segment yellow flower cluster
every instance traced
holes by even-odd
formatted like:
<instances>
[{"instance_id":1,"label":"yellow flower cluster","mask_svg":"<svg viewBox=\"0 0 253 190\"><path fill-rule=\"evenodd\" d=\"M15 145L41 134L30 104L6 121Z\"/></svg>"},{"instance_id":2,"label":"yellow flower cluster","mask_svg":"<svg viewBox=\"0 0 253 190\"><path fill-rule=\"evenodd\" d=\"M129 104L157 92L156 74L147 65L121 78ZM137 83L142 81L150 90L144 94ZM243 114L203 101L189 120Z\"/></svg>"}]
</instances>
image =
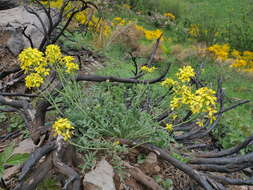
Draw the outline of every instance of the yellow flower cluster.
<instances>
[{"instance_id":1,"label":"yellow flower cluster","mask_svg":"<svg viewBox=\"0 0 253 190\"><path fill-rule=\"evenodd\" d=\"M151 31L153 30L144 30L145 38L148 40L155 40L159 38L162 34L162 31L158 29L156 30Z\"/></svg>"},{"instance_id":2,"label":"yellow flower cluster","mask_svg":"<svg viewBox=\"0 0 253 190\"><path fill-rule=\"evenodd\" d=\"M33 73L29 74L29 75L25 77L25 84L27 88L31 88L36 87L38 88L39 87L43 84L44 80L44 79L40 74L36 73Z\"/></svg>"},{"instance_id":3,"label":"yellow flower cluster","mask_svg":"<svg viewBox=\"0 0 253 190\"><path fill-rule=\"evenodd\" d=\"M161 85L164 86L173 87L171 86L177 85L178 82L170 78L166 78L165 80L161 82Z\"/></svg>"},{"instance_id":4,"label":"yellow flower cluster","mask_svg":"<svg viewBox=\"0 0 253 190\"><path fill-rule=\"evenodd\" d=\"M212 53L213 53L216 58L222 61L226 61L224 60L228 59L230 47L228 44L221 45L217 44L214 45L209 47L208 46L207 50Z\"/></svg>"},{"instance_id":5,"label":"yellow flower cluster","mask_svg":"<svg viewBox=\"0 0 253 190\"><path fill-rule=\"evenodd\" d=\"M253 72L253 52L249 51L239 52L241 51L233 50L231 53L232 56L234 60L232 64L230 66L234 68L237 68L243 71L249 72Z\"/></svg>"},{"instance_id":6,"label":"yellow flower cluster","mask_svg":"<svg viewBox=\"0 0 253 190\"><path fill-rule=\"evenodd\" d=\"M21 69L25 71L25 73L35 70L33 69L39 66L45 66L46 61L44 57L43 58L43 53L36 49L30 48L26 48L28 49L23 50L21 54L19 54L19 60L21 63Z\"/></svg>"},{"instance_id":7,"label":"yellow flower cluster","mask_svg":"<svg viewBox=\"0 0 253 190\"><path fill-rule=\"evenodd\" d=\"M157 69L157 68L153 66L151 67L146 66L142 66L140 69L143 71L150 73L151 73L155 70Z\"/></svg>"},{"instance_id":8,"label":"yellow flower cluster","mask_svg":"<svg viewBox=\"0 0 253 190\"><path fill-rule=\"evenodd\" d=\"M188 34L189 34L193 37L197 37L198 36L200 31L199 32L199 28L198 25L194 24L192 24L188 30Z\"/></svg>"},{"instance_id":9,"label":"yellow flower cluster","mask_svg":"<svg viewBox=\"0 0 253 190\"><path fill-rule=\"evenodd\" d=\"M217 44L215 44L207 48L208 51L212 53L218 60L224 61L229 59L233 62L232 63L229 67L236 68L239 70L247 72L253 72L253 52L251 51L245 51L241 52L235 49L230 52L230 48L228 44L221 45Z\"/></svg>"},{"instance_id":10,"label":"yellow flower cluster","mask_svg":"<svg viewBox=\"0 0 253 190\"><path fill-rule=\"evenodd\" d=\"M146 39L149 40L155 40L159 38L163 33L162 31L158 29L154 30L148 30L143 27L136 24L135 27L136 29L144 33Z\"/></svg>"},{"instance_id":11,"label":"yellow flower cluster","mask_svg":"<svg viewBox=\"0 0 253 190\"><path fill-rule=\"evenodd\" d=\"M46 76L49 75L50 69L51 69L58 64L61 68L63 67L66 71L67 73L71 73L78 70L79 66L75 63L73 62L74 58L70 56L63 56L62 54L59 46L51 44L46 47L45 54L34 48L29 48L25 49L20 53L18 58L21 63L20 68L26 73L24 74L28 74L25 78L25 83L27 88L29 88L40 87L43 83Z\"/></svg>"},{"instance_id":12,"label":"yellow flower cluster","mask_svg":"<svg viewBox=\"0 0 253 190\"><path fill-rule=\"evenodd\" d=\"M176 18L174 14L167 12L169 13L164 13L164 16L169 18L173 20L177 19Z\"/></svg>"},{"instance_id":13,"label":"yellow flower cluster","mask_svg":"<svg viewBox=\"0 0 253 190\"><path fill-rule=\"evenodd\" d=\"M127 24L127 23L123 18L119 17L115 17L112 22L112 25L115 26L123 26Z\"/></svg>"},{"instance_id":14,"label":"yellow flower cluster","mask_svg":"<svg viewBox=\"0 0 253 190\"><path fill-rule=\"evenodd\" d=\"M189 82L192 76L193 78L195 75L194 69L190 66L184 66L184 67L179 69L179 71L176 75L180 81L181 80L183 82Z\"/></svg>"},{"instance_id":15,"label":"yellow flower cluster","mask_svg":"<svg viewBox=\"0 0 253 190\"><path fill-rule=\"evenodd\" d=\"M54 123L52 127L52 128L54 131L55 132L54 135L61 135L64 139L65 141L70 139L73 136L74 132L74 128L71 123L67 118L61 118L54 122Z\"/></svg>"},{"instance_id":16,"label":"yellow flower cluster","mask_svg":"<svg viewBox=\"0 0 253 190\"><path fill-rule=\"evenodd\" d=\"M53 1L50 1L50 7L53 8L58 8L62 6L64 2L64 0L57 0ZM47 5L48 3L48 1L40 1L43 5Z\"/></svg>"},{"instance_id":17,"label":"yellow flower cluster","mask_svg":"<svg viewBox=\"0 0 253 190\"><path fill-rule=\"evenodd\" d=\"M216 106L216 102L217 98L215 96L216 92L213 90L207 87L203 87L196 90L195 90L186 82L190 82L190 77L194 77L195 73L192 67L190 66L186 66L182 68L181 68L177 74L176 72L177 79L178 77L178 81L174 80L170 78L165 79L161 84L163 86L173 87L173 91L174 93L172 98L170 102L170 106L173 111L176 111L183 107L189 109L194 115L203 113L208 115L207 116L210 120L210 122L212 122L216 119L215 117L215 113L217 113ZM178 115L174 114L173 118L176 118L177 116ZM199 126L201 126L201 123L198 123Z\"/></svg>"}]
</instances>

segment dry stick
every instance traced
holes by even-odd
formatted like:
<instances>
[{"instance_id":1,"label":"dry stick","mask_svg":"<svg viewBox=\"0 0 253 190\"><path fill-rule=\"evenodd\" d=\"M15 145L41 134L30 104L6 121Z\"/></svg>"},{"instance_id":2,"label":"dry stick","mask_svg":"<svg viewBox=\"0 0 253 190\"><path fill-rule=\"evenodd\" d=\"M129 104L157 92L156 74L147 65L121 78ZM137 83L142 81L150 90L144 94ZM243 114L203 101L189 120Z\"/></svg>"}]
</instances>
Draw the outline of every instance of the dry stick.
<instances>
[{"instance_id":1,"label":"dry stick","mask_svg":"<svg viewBox=\"0 0 253 190\"><path fill-rule=\"evenodd\" d=\"M0 108L0 112L18 112L18 110L14 108Z\"/></svg>"},{"instance_id":2,"label":"dry stick","mask_svg":"<svg viewBox=\"0 0 253 190\"><path fill-rule=\"evenodd\" d=\"M208 177L207 178L208 182L211 184L212 184L213 187L217 190L227 190L223 185L212 179Z\"/></svg>"},{"instance_id":3,"label":"dry stick","mask_svg":"<svg viewBox=\"0 0 253 190\"><path fill-rule=\"evenodd\" d=\"M85 75L79 74L76 79L78 81L84 81L101 82L116 82L125 83L142 84L151 84L156 83L162 80L166 75L167 74L171 64L169 64L168 67L164 73L159 77L154 79L148 80L140 80L128 78L122 78L110 76L106 76L90 75Z\"/></svg>"},{"instance_id":4,"label":"dry stick","mask_svg":"<svg viewBox=\"0 0 253 190\"><path fill-rule=\"evenodd\" d=\"M161 39L163 35L162 33L158 39L157 39L155 44L152 50L152 52L148 61L146 65L149 66L151 66L153 62L158 49L160 42Z\"/></svg>"},{"instance_id":5,"label":"dry stick","mask_svg":"<svg viewBox=\"0 0 253 190\"><path fill-rule=\"evenodd\" d=\"M192 168L203 171L217 172L222 173L230 173L240 171L251 166L252 166L252 161L247 163L233 164L220 165L214 164L204 164L206 165L200 164L196 165L192 165Z\"/></svg>"},{"instance_id":6,"label":"dry stick","mask_svg":"<svg viewBox=\"0 0 253 190\"><path fill-rule=\"evenodd\" d=\"M156 153L159 157L167 161L172 164L172 165L185 173L197 182L206 190L214 190L214 189L208 182L205 176L203 176L198 172L191 167L184 163L179 161L176 159L170 156L169 157L169 153L151 144L141 144L143 145L139 145L142 147ZM123 139L119 140L122 144L137 145L140 143L133 142Z\"/></svg>"},{"instance_id":7,"label":"dry stick","mask_svg":"<svg viewBox=\"0 0 253 190\"><path fill-rule=\"evenodd\" d=\"M36 16L41 24L43 29L44 34L48 33L47 32L46 26L45 25L41 17L37 12L38 11L36 11L30 7L26 6L23 8L25 8L27 12Z\"/></svg>"},{"instance_id":8,"label":"dry stick","mask_svg":"<svg viewBox=\"0 0 253 190\"><path fill-rule=\"evenodd\" d=\"M131 175L132 176L138 181L145 185L149 188L153 190L165 190L157 184L154 179L148 176L139 169L139 168L131 166L129 163L125 162L124 162L123 166L127 168L127 170Z\"/></svg>"},{"instance_id":9,"label":"dry stick","mask_svg":"<svg viewBox=\"0 0 253 190\"><path fill-rule=\"evenodd\" d=\"M51 14L51 9L49 0L48 1L48 6L49 6L47 10L46 8L39 0L35 0L36 3L42 8L46 15L48 19L49 23L49 27L47 28L52 28L53 26L53 20Z\"/></svg>"},{"instance_id":10,"label":"dry stick","mask_svg":"<svg viewBox=\"0 0 253 190\"><path fill-rule=\"evenodd\" d=\"M216 115L222 113L229 111L241 105L251 102L250 100L241 100L243 101L239 101L239 103L236 103L236 104L224 109L225 110L219 111L221 112L216 113Z\"/></svg>"},{"instance_id":11,"label":"dry stick","mask_svg":"<svg viewBox=\"0 0 253 190\"><path fill-rule=\"evenodd\" d=\"M241 155L236 157L226 158L208 158L196 158L189 161L190 164L214 164L218 165L233 164L239 164L244 163L253 162L253 152L252 152L245 155Z\"/></svg>"},{"instance_id":12,"label":"dry stick","mask_svg":"<svg viewBox=\"0 0 253 190\"><path fill-rule=\"evenodd\" d=\"M242 149L247 147L253 140L253 135L248 137L247 137L245 141L238 145L229 149L217 152L209 152L205 153L195 154L196 157L209 158L215 158L222 157L230 155L237 153Z\"/></svg>"},{"instance_id":13,"label":"dry stick","mask_svg":"<svg viewBox=\"0 0 253 190\"><path fill-rule=\"evenodd\" d=\"M218 176L211 174L206 174L207 176L216 180L225 185L248 185L252 186L253 184L253 179L244 179L246 180L240 179L236 179L230 178L223 176Z\"/></svg>"},{"instance_id":14,"label":"dry stick","mask_svg":"<svg viewBox=\"0 0 253 190\"><path fill-rule=\"evenodd\" d=\"M32 153L29 158L25 163L22 168L21 172L21 176L20 174L19 179L20 181L24 179L31 170L36 163L44 156L54 150L55 150L56 146L54 142L50 142L52 143L49 143L40 148L39 148Z\"/></svg>"},{"instance_id":15,"label":"dry stick","mask_svg":"<svg viewBox=\"0 0 253 190\"><path fill-rule=\"evenodd\" d=\"M0 95L5 96L16 96L31 97L37 97L39 96L35 94L31 94L17 93L12 93L4 92L0 92Z\"/></svg>"},{"instance_id":16,"label":"dry stick","mask_svg":"<svg viewBox=\"0 0 253 190\"><path fill-rule=\"evenodd\" d=\"M0 72L0 79L2 79L8 75L14 73L18 72L19 70L20 72L20 68L18 67L19 66L15 67L9 70Z\"/></svg>"},{"instance_id":17,"label":"dry stick","mask_svg":"<svg viewBox=\"0 0 253 190\"><path fill-rule=\"evenodd\" d=\"M34 190L39 183L48 175L48 172L52 169L53 163L52 165L52 160L51 156L48 156L44 162L38 167L35 170L31 176L27 181L29 182L27 183L26 183L22 180L15 188L14 190Z\"/></svg>"},{"instance_id":18,"label":"dry stick","mask_svg":"<svg viewBox=\"0 0 253 190\"><path fill-rule=\"evenodd\" d=\"M22 32L22 33L29 42L32 49L33 47L34 49L34 45L30 35L27 35L25 32L27 28L27 26L25 26Z\"/></svg>"}]
</instances>

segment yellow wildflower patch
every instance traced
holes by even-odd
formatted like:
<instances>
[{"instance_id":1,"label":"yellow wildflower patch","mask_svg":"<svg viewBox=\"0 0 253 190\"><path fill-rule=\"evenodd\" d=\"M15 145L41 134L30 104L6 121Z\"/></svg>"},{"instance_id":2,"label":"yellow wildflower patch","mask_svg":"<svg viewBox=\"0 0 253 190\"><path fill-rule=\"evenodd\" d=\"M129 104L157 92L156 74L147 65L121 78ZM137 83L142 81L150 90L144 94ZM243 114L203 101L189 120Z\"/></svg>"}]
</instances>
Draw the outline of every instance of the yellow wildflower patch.
<instances>
[{"instance_id":1,"label":"yellow wildflower patch","mask_svg":"<svg viewBox=\"0 0 253 190\"><path fill-rule=\"evenodd\" d=\"M52 127L53 131L54 131L54 135L61 135L64 139L65 141L70 139L73 135L74 131L74 128L71 123L67 118L61 118L54 122L54 123Z\"/></svg>"},{"instance_id":2,"label":"yellow wildflower patch","mask_svg":"<svg viewBox=\"0 0 253 190\"><path fill-rule=\"evenodd\" d=\"M78 64L74 63L74 57L70 56L63 56L61 52L60 47L52 44L47 46L45 51L45 55L41 52L38 50L34 48L29 48L25 49L20 53L18 58L21 63L21 69L26 72L24 74L28 74L25 79L25 83L27 88L29 88L40 87L43 83L45 78L50 72L52 68L64 68L66 73L71 73L77 71L79 68Z\"/></svg>"},{"instance_id":3,"label":"yellow wildflower patch","mask_svg":"<svg viewBox=\"0 0 253 190\"><path fill-rule=\"evenodd\" d=\"M179 81L168 78L164 80L160 85L169 87L173 86L173 92L174 92L170 102L170 107L174 112L175 117L171 118L174 120L177 116L176 113L178 112L180 108L185 108L190 110L194 115L199 114L206 114L209 119L211 123L216 119L215 116L217 112L216 106L217 102L216 103L217 99L215 95L216 93L215 91L207 87L203 87L196 90L194 90L188 83L184 83L190 81L190 78L195 76L195 72L193 68L190 66L183 66L185 67L179 69L179 72L176 73L178 80Z\"/></svg>"}]
</instances>

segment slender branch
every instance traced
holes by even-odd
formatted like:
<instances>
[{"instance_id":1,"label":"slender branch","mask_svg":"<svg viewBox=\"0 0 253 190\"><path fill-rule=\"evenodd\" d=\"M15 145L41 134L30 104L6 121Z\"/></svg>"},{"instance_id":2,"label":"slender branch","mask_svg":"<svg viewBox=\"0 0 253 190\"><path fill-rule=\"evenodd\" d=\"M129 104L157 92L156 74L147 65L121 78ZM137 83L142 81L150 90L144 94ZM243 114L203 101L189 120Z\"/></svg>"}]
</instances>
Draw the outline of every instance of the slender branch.
<instances>
[{"instance_id":1,"label":"slender branch","mask_svg":"<svg viewBox=\"0 0 253 190\"><path fill-rule=\"evenodd\" d=\"M39 96L35 94L31 94L17 93L12 93L4 92L0 92L0 95L5 96L16 96L31 97L39 97Z\"/></svg>"},{"instance_id":2,"label":"slender branch","mask_svg":"<svg viewBox=\"0 0 253 190\"><path fill-rule=\"evenodd\" d=\"M143 84L152 84L158 82L160 82L167 74L170 67L170 64L169 64L167 69L163 73L162 75L157 78L149 80L140 80L128 78L122 78L110 76L106 76L90 75L85 75L79 74L76 79L78 81L84 81L101 82L115 82L126 83Z\"/></svg>"},{"instance_id":3,"label":"slender branch","mask_svg":"<svg viewBox=\"0 0 253 190\"><path fill-rule=\"evenodd\" d=\"M31 48L34 48L34 45L30 35L27 35L25 31L26 31L27 27L28 26L25 26L22 32L22 33L25 37L26 38L27 38L30 44Z\"/></svg>"},{"instance_id":4,"label":"slender branch","mask_svg":"<svg viewBox=\"0 0 253 190\"><path fill-rule=\"evenodd\" d=\"M222 157L230 155L237 153L242 149L247 147L253 140L253 135L252 135L248 137L247 137L245 141L238 145L229 149L217 152L213 152L201 153L195 155L196 157L209 158L215 158Z\"/></svg>"}]
</instances>

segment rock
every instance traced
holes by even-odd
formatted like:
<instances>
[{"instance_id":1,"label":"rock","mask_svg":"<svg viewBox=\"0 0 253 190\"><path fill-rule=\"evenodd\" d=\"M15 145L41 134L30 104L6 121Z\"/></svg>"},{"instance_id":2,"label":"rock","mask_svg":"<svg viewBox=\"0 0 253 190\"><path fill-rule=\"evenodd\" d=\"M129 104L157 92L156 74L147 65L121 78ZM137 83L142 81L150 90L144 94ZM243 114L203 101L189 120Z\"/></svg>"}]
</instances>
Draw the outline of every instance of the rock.
<instances>
[{"instance_id":1,"label":"rock","mask_svg":"<svg viewBox=\"0 0 253 190\"><path fill-rule=\"evenodd\" d=\"M34 151L35 147L34 143L33 143L32 139L28 139L30 138L23 140L25 141L20 142L18 146L14 149L13 154L23 154L27 153L29 154Z\"/></svg>"},{"instance_id":2,"label":"rock","mask_svg":"<svg viewBox=\"0 0 253 190\"><path fill-rule=\"evenodd\" d=\"M84 190L104 190L102 188L98 186L91 183L85 182L84 185Z\"/></svg>"},{"instance_id":3,"label":"rock","mask_svg":"<svg viewBox=\"0 0 253 190\"><path fill-rule=\"evenodd\" d=\"M24 27L26 27L25 33L32 39L34 47L38 48L43 38L43 29L42 25L39 20L35 15L28 12L23 6L21 6L14 8L0 11L0 38L4 38L6 40L2 40L0 46L6 47L10 50L12 54L16 56L25 48L30 47L30 43L28 39L22 34ZM49 22L47 17L45 13L37 8L33 8L40 17L44 24L47 30L48 28ZM53 23L57 17L57 12L52 10Z\"/></svg>"},{"instance_id":4,"label":"rock","mask_svg":"<svg viewBox=\"0 0 253 190\"><path fill-rule=\"evenodd\" d=\"M95 170L93 170L85 175L83 182L85 190L116 190L115 185L113 180L114 174L114 172L112 166L104 159L102 159L97 165Z\"/></svg>"},{"instance_id":5,"label":"rock","mask_svg":"<svg viewBox=\"0 0 253 190\"><path fill-rule=\"evenodd\" d=\"M157 155L155 153L151 152L150 152L146 158L144 162L141 166L141 167L144 172L145 173L151 175L152 175L160 171L160 167L158 165L157 159Z\"/></svg>"},{"instance_id":6,"label":"rock","mask_svg":"<svg viewBox=\"0 0 253 190\"><path fill-rule=\"evenodd\" d=\"M0 0L0 10L3 10L13 8L17 6L18 6L18 0Z\"/></svg>"}]
</instances>

